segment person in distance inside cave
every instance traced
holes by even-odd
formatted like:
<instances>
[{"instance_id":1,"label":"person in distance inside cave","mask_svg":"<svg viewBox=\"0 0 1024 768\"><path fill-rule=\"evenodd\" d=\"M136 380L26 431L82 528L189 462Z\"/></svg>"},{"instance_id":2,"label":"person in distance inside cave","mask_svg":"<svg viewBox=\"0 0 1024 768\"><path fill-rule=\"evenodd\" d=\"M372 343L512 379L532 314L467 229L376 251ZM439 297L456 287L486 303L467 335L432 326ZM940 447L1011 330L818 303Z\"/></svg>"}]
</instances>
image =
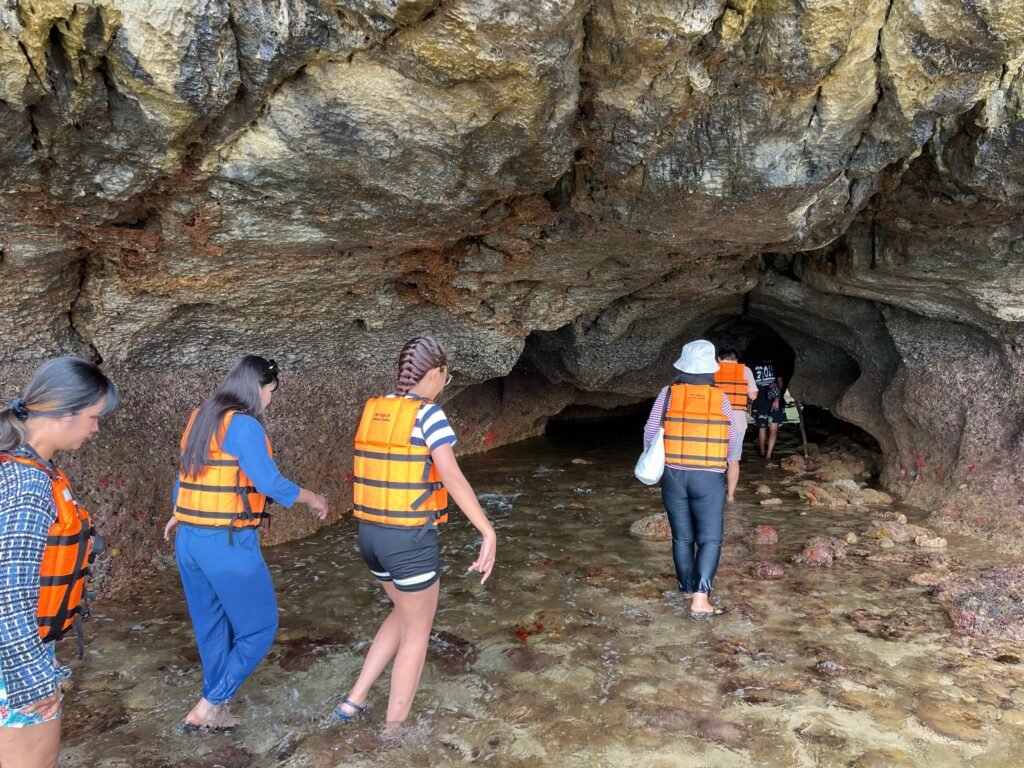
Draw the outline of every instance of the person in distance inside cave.
<instances>
[{"instance_id":1,"label":"person in distance inside cave","mask_svg":"<svg viewBox=\"0 0 1024 768\"><path fill-rule=\"evenodd\" d=\"M54 453L75 451L99 429L99 421L119 405L119 394L114 384L92 362L65 356L43 363L18 397L0 413L0 765L4 768L50 768L57 763L60 746L62 682L71 672L56 662L55 641L72 628L79 632L81 654L80 620L88 615L87 579L92 558L102 550L88 513L76 503L66 476L53 464Z\"/></svg>"},{"instance_id":2,"label":"person in distance inside cave","mask_svg":"<svg viewBox=\"0 0 1024 768\"><path fill-rule=\"evenodd\" d=\"M481 584L487 581L495 564L496 534L452 452L457 438L437 400L450 380L446 347L428 335L407 341L399 355L394 394L370 399L365 405L355 439L353 494L354 515L359 521L358 545L367 566L392 602L392 610L381 625L367 653L359 678L331 715L335 720L353 721L365 712L369 689L393 659L384 733L398 733L409 714L422 672L438 600L440 574L438 525L447 521L448 493L483 537L477 557L467 570L481 573Z\"/></svg>"},{"instance_id":3,"label":"person in distance inside cave","mask_svg":"<svg viewBox=\"0 0 1024 768\"><path fill-rule=\"evenodd\" d=\"M752 406L752 412L758 431L760 455L769 461L777 439L779 425L785 421L785 412L782 406L783 380L776 375L774 364L772 360L765 360L753 367L753 373L758 392Z\"/></svg>"},{"instance_id":4,"label":"person in distance inside cave","mask_svg":"<svg viewBox=\"0 0 1024 768\"><path fill-rule=\"evenodd\" d=\"M273 584L259 546L259 527L270 518L265 509L268 497L287 508L298 502L311 507L322 521L329 513L325 498L281 476L261 420L278 386L279 371L275 361L249 354L236 361L222 383L191 416L181 441L180 470L173 492L174 513L164 528L165 540L174 537L176 558L202 664L204 694L185 717L184 731L230 731L239 724L226 705L268 652L278 627L278 611Z\"/></svg>"},{"instance_id":5,"label":"person in distance inside cave","mask_svg":"<svg viewBox=\"0 0 1024 768\"><path fill-rule=\"evenodd\" d=\"M651 410L644 432L645 449L657 436L659 428L664 425L665 469L661 479L662 498L672 531L674 563L679 591L692 598L691 613L697 619L722 612L710 604L709 597L719 561L723 535L728 455L736 455L739 435L732 421L733 409L725 392L715 386L714 375L719 369L713 344L705 340L697 340L684 345L674 367L680 372L671 384L660 391Z\"/></svg>"},{"instance_id":6,"label":"person in distance inside cave","mask_svg":"<svg viewBox=\"0 0 1024 768\"><path fill-rule=\"evenodd\" d=\"M737 352L730 348L723 348L718 355L719 370L715 374L715 384L723 389L733 409L732 423L739 436L735 445L735 451L728 454L727 485L726 502L734 501L739 475L739 463L742 454L743 440L747 427L746 412L749 404L757 395L758 391L753 374L746 366L738 362Z\"/></svg>"}]
</instances>

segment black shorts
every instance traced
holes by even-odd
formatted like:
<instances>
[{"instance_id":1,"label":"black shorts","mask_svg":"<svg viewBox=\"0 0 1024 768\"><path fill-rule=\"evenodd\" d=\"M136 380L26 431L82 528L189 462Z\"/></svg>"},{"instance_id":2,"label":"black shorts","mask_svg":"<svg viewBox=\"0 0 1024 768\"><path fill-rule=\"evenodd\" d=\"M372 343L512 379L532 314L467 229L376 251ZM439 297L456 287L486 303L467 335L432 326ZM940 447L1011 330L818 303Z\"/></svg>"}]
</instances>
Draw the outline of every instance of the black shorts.
<instances>
[{"instance_id":1,"label":"black shorts","mask_svg":"<svg viewBox=\"0 0 1024 768\"><path fill-rule=\"evenodd\" d=\"M768 407L769 409L764 411L754 410L753 414L754 422L758 428L766 428L771 424L782 424L785 420L785 409L780 401L780 407L774 412L770 410L770 402Z\"/></svg>"},{"instance_id":2,"label":"black shorts","mask_svg":"<svg viewBox=\"0 0 1024 768\"><path fill-rule=\"evenodd\" d=\"M423 591L440 579L439 551L439 535L436 526L424 532L420 526L407 529L379 525L360 520L358 536L358 545L363 558L372 573L379 581L391 581L398 590L406 592Z\"/></svg>"}]
</instances>

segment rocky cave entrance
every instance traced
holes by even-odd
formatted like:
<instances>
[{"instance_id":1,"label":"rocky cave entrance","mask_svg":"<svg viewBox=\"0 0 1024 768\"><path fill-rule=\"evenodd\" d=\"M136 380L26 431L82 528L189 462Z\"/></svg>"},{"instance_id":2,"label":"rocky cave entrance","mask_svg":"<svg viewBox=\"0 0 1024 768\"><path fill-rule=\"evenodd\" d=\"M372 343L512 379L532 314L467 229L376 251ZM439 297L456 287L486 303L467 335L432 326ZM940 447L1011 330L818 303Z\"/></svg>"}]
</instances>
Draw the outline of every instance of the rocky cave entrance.
<instances>
[{"instance_id":1,"label":"rocky cave entrance","mask_svg":"<svg viewBox=\"0 0 1024 768\"><path fill-rule=\"evenodd\" d=\"M876 455L878 459L874 479L882 462L883 449L876 437L861 427L838 416L829 407L860 378L861 370L856 360L837 346L813 336L813 330L759 319L747 314L712 321L700 333L691 333L680 339L703 337L712 340L718 349L735 349L743 363L750 365L772 359L792 398L802 404L807 439L810 446L847 442L859 451ZM612 392L580 392L576 400L548 418L544 428L545 435L559 441L598 443L639 442L639 437L653 401L653 396L627 401L625 394ZM517 375L538 375L530 351L552 348L552 336L566 336L564 329L543 339L533 339L516 370ZM787 421L780 429L780 456L801 451L801 436L798 422ZM746 460L756 459L756 427L749 425L745 452ZM799 353L786 339L794 339ZM663 381L672 375L667 367ZM680 344L674 344L672 351L677 352Z\"/></svg>"}]
</instances>

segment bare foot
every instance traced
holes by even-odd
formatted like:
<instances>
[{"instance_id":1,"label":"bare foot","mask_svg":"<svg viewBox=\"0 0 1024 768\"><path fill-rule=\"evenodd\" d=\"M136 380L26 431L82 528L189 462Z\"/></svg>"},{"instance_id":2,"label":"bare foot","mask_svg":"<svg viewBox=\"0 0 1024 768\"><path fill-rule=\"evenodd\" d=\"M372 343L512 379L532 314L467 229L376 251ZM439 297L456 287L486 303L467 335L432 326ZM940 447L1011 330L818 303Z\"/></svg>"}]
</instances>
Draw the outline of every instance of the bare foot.
<instances>
[{"instance_id":1,"label":"bare foot","mask_svg":"<svg viewBox=\"0 0 1024 768\"><path fill-rule=\"evenodd\" d=\"M381 727L381 735L384 737L396 737L402 733L404 729L405 723L404 721L388 721Z\"/></svg>"},{"instance_id":2,"label":"bare foot","mask_svg":"<svg viewBox=\"0 0 1024 768\"><path fill-rule=\"evenodd\" d=\"M227 703L215 704L208 702L204 697L200 700L185 717L185 727L224 731L234 730L240 724L240 720L230 712Z\"/></svg>"},{"instance_id":3,"label":"bare foot","mask_svg":"<svg viewBox=\"0 0 1024 768\"><path fill-rule=\"evenodd\" d=\"M693 594L693 601L691 605L691 611L695 613L714 613L714 607L709 603L707 593L698 593Z\"/></svg>"}]
</instances>

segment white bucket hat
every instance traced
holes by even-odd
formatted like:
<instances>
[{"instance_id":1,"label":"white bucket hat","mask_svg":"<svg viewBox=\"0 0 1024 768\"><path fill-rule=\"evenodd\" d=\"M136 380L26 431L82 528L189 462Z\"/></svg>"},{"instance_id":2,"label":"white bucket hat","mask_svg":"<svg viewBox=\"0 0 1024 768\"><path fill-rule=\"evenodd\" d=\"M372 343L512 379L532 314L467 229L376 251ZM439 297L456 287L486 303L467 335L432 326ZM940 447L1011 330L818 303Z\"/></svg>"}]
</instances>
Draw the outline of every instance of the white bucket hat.
<instances>
[{"instance_id":1,"label":"white bucket hat","mask_svg":"<svg viewBox=\"0 0 1024 768\"><path fill-rule=\"evenodd\" d=\"M686 344L682 348L680 356L673 364L675 368L685 373L694 374L709 374L717 372L719 368L716 358L715 346L708 340L696 340Z\"/></svg>"}]
</instances>

